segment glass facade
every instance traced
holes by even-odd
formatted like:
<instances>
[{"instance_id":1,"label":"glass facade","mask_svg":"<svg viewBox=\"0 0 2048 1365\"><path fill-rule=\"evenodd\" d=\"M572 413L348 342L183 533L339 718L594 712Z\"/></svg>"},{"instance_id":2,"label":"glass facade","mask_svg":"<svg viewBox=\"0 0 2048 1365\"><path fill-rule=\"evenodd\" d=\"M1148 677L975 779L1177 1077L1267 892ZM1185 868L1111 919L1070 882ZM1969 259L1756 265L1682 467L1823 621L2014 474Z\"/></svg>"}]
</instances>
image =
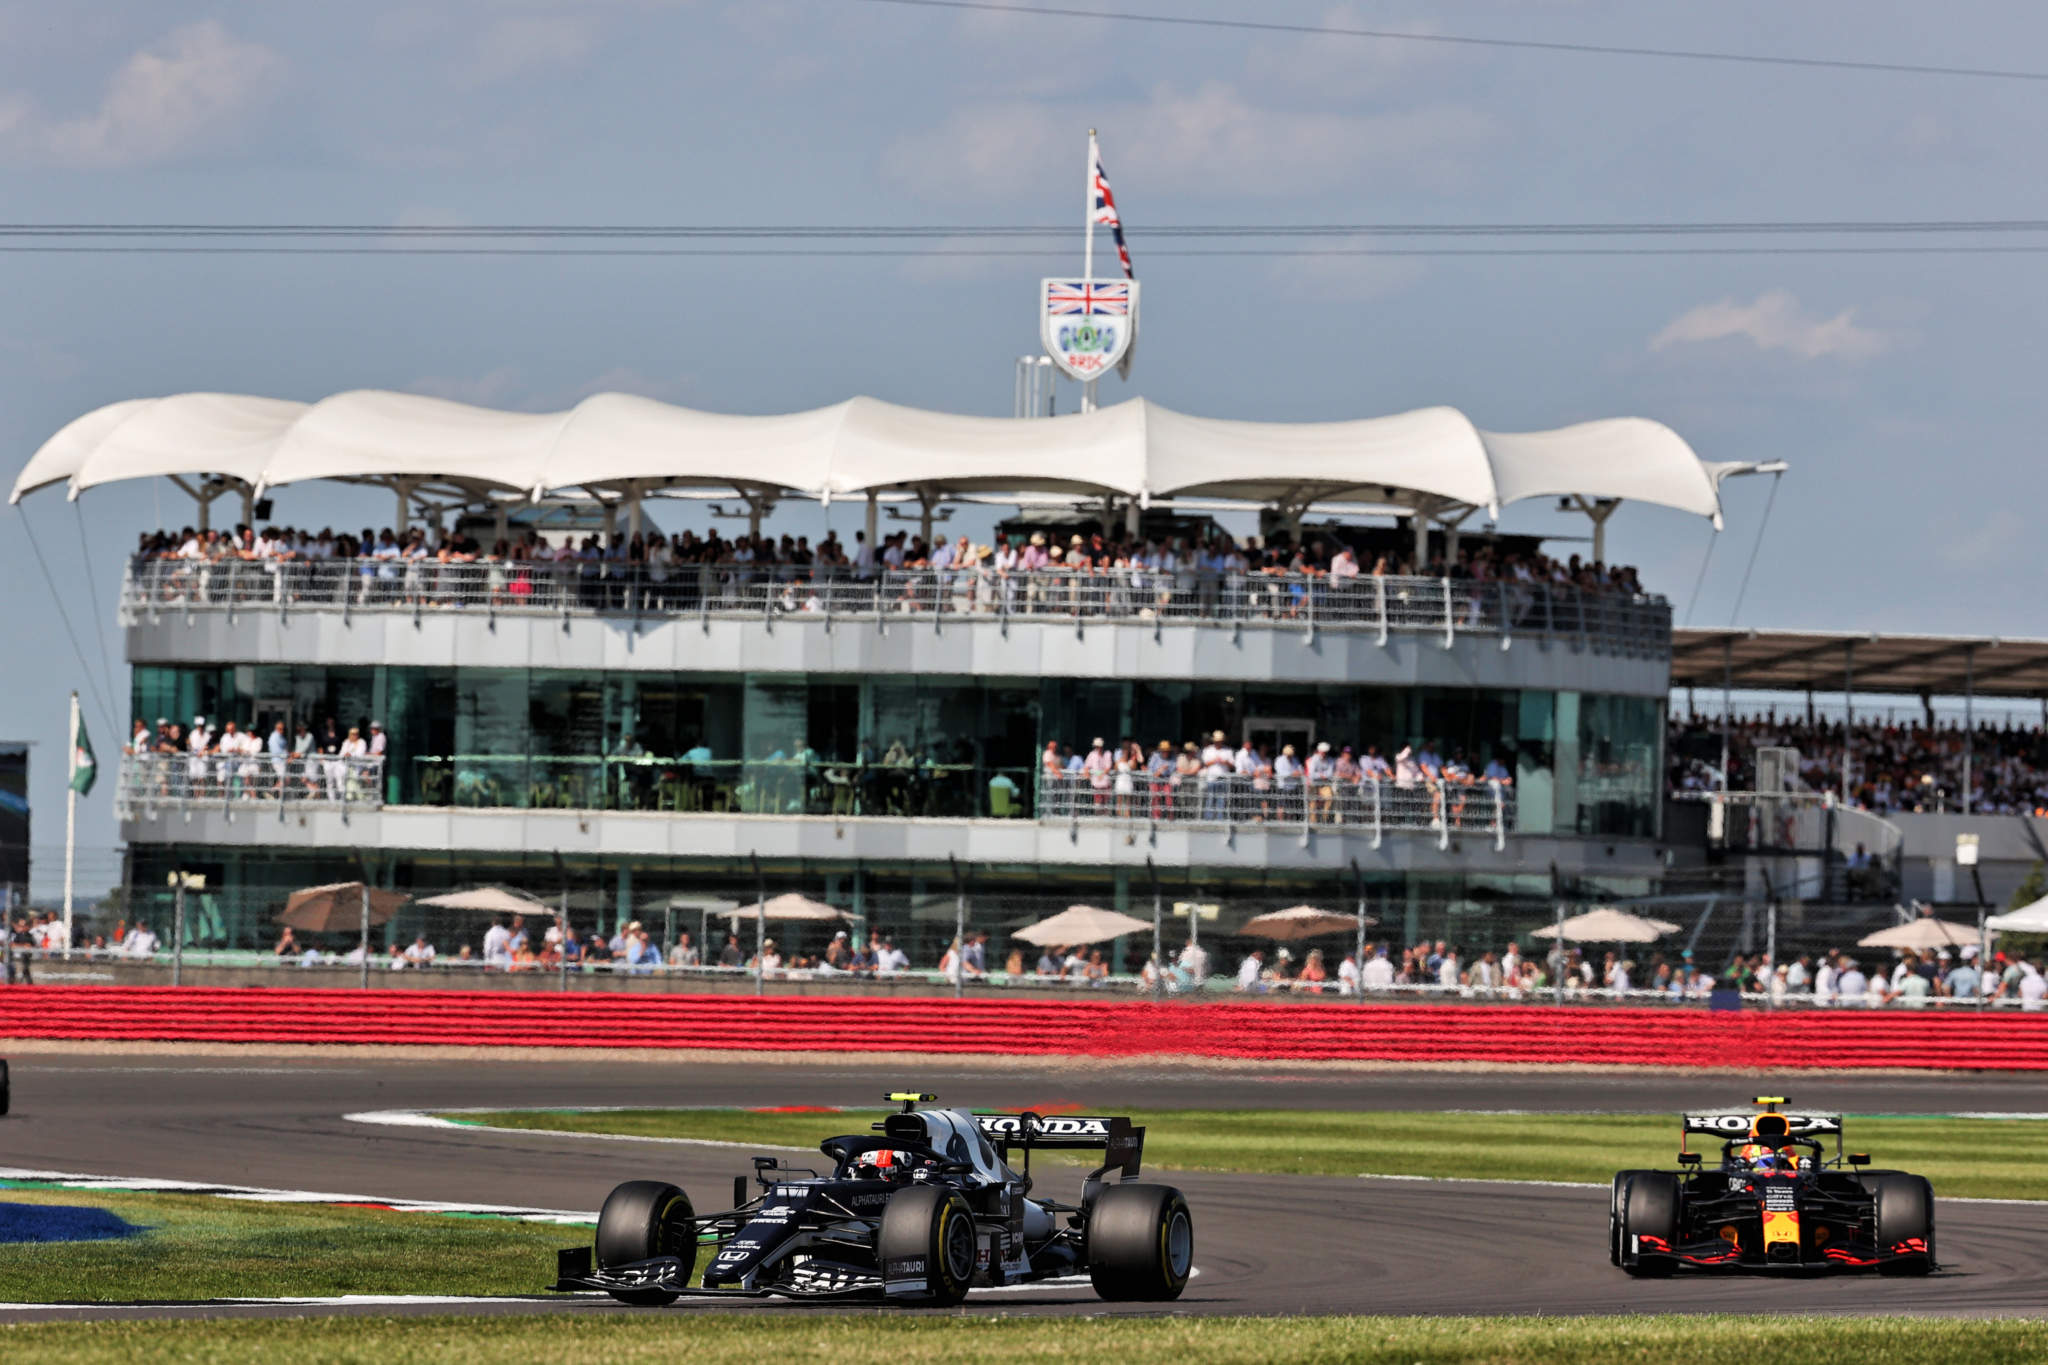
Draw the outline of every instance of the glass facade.
<instances>
[{"instance_id":1,"label":"glass facade","mask_svg":"<svg viewBox=\"0 0 2048 1365\"><path fill-rule=\"evenodd\" d=\"M1657 835L1663 700L1559 691L945 676L754 673L657 674L556 670L238 665L134 668L134 714L186 723L199 714L267 732L274 721L342 730L381 719L390 741L386 801L402 804L742 813L1008 817L1030 815L1038 756L1049 741L1085 752L1092 740L1180 745L1221 732L1232 742L1294 743L1303 755L1319 740L1389 756L1409 745L1463 758L1475 773L1496 759L1514 776L1518 833L1644 838Z\"/></svg>"},{"instance_id":2,"label":"glass facade","mask_svg":"<svg viewBox=\"0 0 2048 1365\"><path fill-rule=\"evenodd\" d=\"M188 942L206 948L267 951L277 939L276 917L291 890L360 877L419 897L487 882L514 886L557 906L565 894L577 932L607 932L636 919L669 944L684 932L717 948L732 925L699 906L708 897L750 906L758 894L800 893L841 909L852 937L889 936L921 970L933 968L952 935L957 907L955 884L945 863L763 859L758 882L749 859L559 856L547 850L501 853L464 850L387 852L277 847L227 849L188 845L135 845L131 853L130 911L169 939L171 917L166 875L174 869L207 874L207 888L187 897ZM1362 896L1377 924L1370 937L1399 945L1443 937L1472 953L1502 947L1555 917L1548 873L1352 874L1161 867L1157 887L1170 943L1184 941L1187 922L1170 916L1176 901L1221 905L1221 918L1203 922L1200 935L1235 963L1233 931L1254 914L1306 903L1349 914ZM1155 889L1144 869L1019 865L974 866L965 882L969 927L990 933L993 953L1008 955L1015 930L1081 901L1151 919ZM446 955L479 947L486 917L409 905L374 933L380 957L422 932ZM770 924L768 933L792 956L819 954L841 924ZM1649 891L1640 879L1590 878L1586 894L1623 898ZM1118 942L1105 956L1120 971L1150 948L1149 933ZM347 931L318 940L329 951L346 951L354 936ZM750 952L754 927L743 909L737 931ZM1324 943L1340 957L1347 945L1341 935Z\"/></svg>"}]
</instances>

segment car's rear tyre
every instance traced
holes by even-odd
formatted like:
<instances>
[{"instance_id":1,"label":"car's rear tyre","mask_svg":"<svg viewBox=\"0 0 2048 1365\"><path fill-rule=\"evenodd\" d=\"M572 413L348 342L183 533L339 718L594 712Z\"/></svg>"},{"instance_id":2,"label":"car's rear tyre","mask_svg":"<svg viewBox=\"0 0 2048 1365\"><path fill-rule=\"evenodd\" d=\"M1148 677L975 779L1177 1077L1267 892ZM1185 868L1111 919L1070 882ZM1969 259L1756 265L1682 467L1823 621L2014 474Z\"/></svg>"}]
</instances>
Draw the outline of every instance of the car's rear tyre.
<instances>
[{"instance_id":1,"label":"car's rear tyre","mask_svg":"<svg viewBox=\"0 0 2048 1365\"><path fill-rule=\"evenodd\" d=\"M595 1241L595 1261L598 1269L610 1269L669 1255L680 1261L679 1281L687 1282L694 1271L697 1249L694 1209L684 1192L674 1185L655 1181L629 1181L615 1188L600 1210ZM679 1295L667 1290L611 1290L611 1295L620 1302L640 1306L659 1306L673 1302Z\"/></svg>"},{"instance_id":2,"label":"car's rear tyre","mask_svg":"<svg viewBox=\"0 0 2048 1365\"><path fill-rule=\"evenodd\" d=\"M1874 1187L1874 1232L1879 1251L1886 1257L1879 1265L1880 1274L1903 1276L1927 1275L1935 1266L1935 1235L1934 1202L1930 1183L1922 1177L1903 1173L1888 1173L1883 1179L1871 1182ZM1918 1244L1923 1250L1894 1256L1893 1249L1903 1244Z\"/></svg>"},{"instance_id":3,"label":"car's rear tyre","mask_svg":"<svg viewBox=\"0 0 2048 1365\"><path fill-rule=\"evenodd\" d=\"M875 1253L888 1296L894 1301L934 1306L955 1306L965 1299L977 1266L978 1242L972 1212L963 1197L955 1190L937 1186L910 1186L890 1196L875 1235Z\"/></svg>"},{"instance_id":4,"label":"car's rear tyre","mask_svg":"<svg viewBox=\"0 0 2048 1365\"><path fill-rule=\"evenodd\" d=\"M1623 1265L1628 1274L1638 1277L1661 1277L1671 1275L1678 1265L1673 1255L1652 1251L1646 1252L1638 1238L1655 1238L1668 1248L1677 1242L1682 1191L1677 1177L1666 1172L1643 1171L1634 1173L1621 1191L1621 1244L1617 1251L1623 1255L1633 1249L1633 1260Z\"/></svg>"},{"instance_id":5,"label":"car's rear tyre","mask_svg":"<svg viewBox=\"0 0 2048 1365\"><path fill-rule=\"evenodd\" d=\"M1093 1286L1101 1299L1112 1301L1167 1301L1179 1298L1192 1272L1193 1238L1191 1213L1184 1197L1176 1188L1160 1185L1130 1183L1107 1186L1090 1205L1086 1234L1086 1258Z\"/></svg>"}]
</instances>

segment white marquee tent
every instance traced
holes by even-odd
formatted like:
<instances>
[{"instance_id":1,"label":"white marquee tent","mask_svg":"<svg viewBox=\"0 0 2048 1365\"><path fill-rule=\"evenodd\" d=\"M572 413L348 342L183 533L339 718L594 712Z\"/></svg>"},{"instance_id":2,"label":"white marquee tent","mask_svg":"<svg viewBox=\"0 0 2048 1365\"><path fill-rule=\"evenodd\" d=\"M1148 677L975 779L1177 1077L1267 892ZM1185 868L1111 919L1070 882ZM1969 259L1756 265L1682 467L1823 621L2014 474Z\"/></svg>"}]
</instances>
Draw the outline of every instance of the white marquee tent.
<instances>
[{"instance_id":1,"label":"white marquee tent","mask_svg":"<svg viewBox=\"0 0 2048 1365\"><path fill-rule=\"evenodd\" d=\"M15 481L11 502L39 488L65 483L70 495L117 480L168 476L261 495L264 489L321 478L395 486L449 485L477 496L541 497L561 490L603 490L634 499L670 488L798 494L827 499L898 489L930 497L981 492L1041 492L1148 501L1177 496L1233 498L1299 508L1314 502L1396 504L1433 510L1461 506L1497 511L1521 499L1550 496L1649 502L1720 520L1720 482L1757 464L1705 462L1670 428L1642 418L1610 418L1539 433L1491 433L1447 406L1339 423L1261 423L1192 417L1138 398L1087 413L1040 419L989 418L930 412L859 397L826 408L778 416L715 415L616 393L596 394L563 413L499 412L420 395L354 390L312 404L240 395L196 393L115 403L74 420L44 443Z\"/></svg>"}]
</instances>

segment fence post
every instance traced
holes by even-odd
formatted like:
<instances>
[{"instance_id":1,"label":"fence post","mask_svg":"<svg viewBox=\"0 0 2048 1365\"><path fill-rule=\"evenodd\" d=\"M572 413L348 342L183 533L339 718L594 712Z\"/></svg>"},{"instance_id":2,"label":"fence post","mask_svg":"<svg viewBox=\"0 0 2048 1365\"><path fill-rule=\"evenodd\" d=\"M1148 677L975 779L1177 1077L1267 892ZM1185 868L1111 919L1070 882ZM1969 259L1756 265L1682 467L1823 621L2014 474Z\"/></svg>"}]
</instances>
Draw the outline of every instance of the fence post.
<instances>
[{"instance_id":1,"label":"fence post","mask_svg":"<svg viewBox=\"0 0 2048 1365\"><path fill-rule=\"evenodd\" d=\"M1375 574L1374 578L1377 620L1378 620L1377 645L1384 648L1387 644L1389 639L1389 631L1387 611L1386 579L1384 575Z\"/></svg>"},{"instance_id":2,"label":"fence post","mask_svg":"<svg viewBox=\"0 0 2048 1365\"><path fill-rule=\"evenodd\" d=\"M1451 584L1452 580L1446 575L1440 580L1444 599L1444 636L1443 647L1448 650L1453 647L1455 639L1455 602Z\"/></svg>"},{"instance_id":3,"label":"fence post","mask_svg":"<svg viewBox=\"0 0 2048 1365\"><path fill-rule=\"evenodd\" d=\"M1493 800L1493 822L1495 838L1494 843L1496 851L1502 851L1505 845L1504 834L1504 800L1502 783L1494 778L1490 783Z\"/></svg>"},{"instance_id":4,"label":"fence post","mask_svg":"<svg viewBox=\"0 0 2048 1365\"><path fill-rule=\"evenodd\" d=\"M1382 810L1381 805L1382 783L1377 776L1370 779L1372 794L1372 830L1371 847L1376 850L1380 848L1383 840Z\"/></svg>"}]
</instances>

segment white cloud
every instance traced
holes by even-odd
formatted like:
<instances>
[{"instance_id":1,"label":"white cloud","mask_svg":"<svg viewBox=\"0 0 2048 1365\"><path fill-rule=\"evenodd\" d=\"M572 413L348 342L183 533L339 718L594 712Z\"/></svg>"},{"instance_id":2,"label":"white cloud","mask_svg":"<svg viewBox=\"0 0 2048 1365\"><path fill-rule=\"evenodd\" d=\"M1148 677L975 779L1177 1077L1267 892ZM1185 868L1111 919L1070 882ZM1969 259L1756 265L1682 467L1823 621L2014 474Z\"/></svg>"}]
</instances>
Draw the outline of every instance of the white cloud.
<instances>
[{"instance_id":1,"label":"white cloud","mask_svg":"<svg viewBox=\"0 0 2048 1365\"><path fill-rule=\"evenodd\" d=\"M1676 345L1744 338L1763 351L1786 351L1803 360L1836 357L1853 360L1869 358L1887 350L1897 339L1891 334L1857 324L1852 308L1825 319L1809 314L1788 290L1767 290L1751 303L1743 304L1727 299L1693 308L1666 325L1650 342L1651 351L1661 351Z\"/></svg>"},{"instance_id":2,"label":"white cloud","mask_svg":"<svg viewBox=\"0 0 2048 1365\"><path fill-rule=\"evenodd\" d=\"M73 167L119 167L167 161L232 135L242 117L266 103L279 89L285 61L267 46L235 37L217 22L209 20L178 29L156 46L133 55L112 78L97 112L76 119L52 119L24 95L0 98L0 153L13 161Z\"/></svg>"},{"instance_id":3,"label":"white cloud","mask_svg":"<svg viewBox=\"0 0 2048 1365\"><path fill-rule=\"evenodd\" d=\"M1211 82L1189 92L1161 84L1143 103L1086 110L1029 101L972 106L956 111L930 131L898 139L883 153L884 172L919 195L951 199L965 193L1004 198L1036 193L1048 178L1081 165L1080 138L1090 123L1103 129L1106 158L1124 201L1128 187L1266 196L1332 188L1348 177L1394 173L1439 184L1459 178L1465 154L1494 136L1493 121L1473 109L1450 104L1375 114L1300 112L1257 107L1228 83Z\"/></svg>"}]
</instances>

